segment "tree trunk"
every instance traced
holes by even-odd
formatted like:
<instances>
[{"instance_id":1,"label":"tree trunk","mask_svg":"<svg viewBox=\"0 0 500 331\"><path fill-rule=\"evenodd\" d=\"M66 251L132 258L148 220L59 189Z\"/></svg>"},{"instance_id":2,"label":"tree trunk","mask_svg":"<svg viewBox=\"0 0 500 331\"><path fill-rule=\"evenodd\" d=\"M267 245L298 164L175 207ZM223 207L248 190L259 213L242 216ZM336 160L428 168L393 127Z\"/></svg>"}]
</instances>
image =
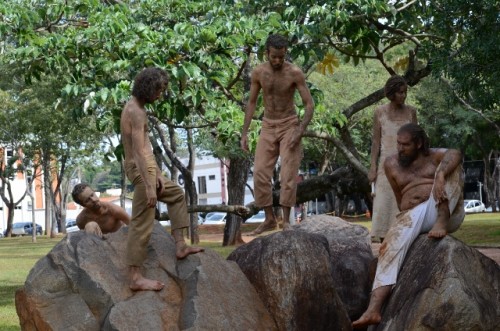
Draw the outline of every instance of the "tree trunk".
<instances>
[{"instance_id":1,"label":"tree trunk","mask_svg":"<svg viewBox=\"0 0 500 331\"><path fill-rule=\"evenodd\" d=\"M52 221L52 207L50 193L51 178L50 173L50 161L48 161L44 152L42 150L42 158L41 162L42 164L43 184L45 204L45 234L52 237L51 229Z\"/></svg>"},{"instance_id":2,"label":"tree trunk","mask_svg":"<svg viewBox=\"0 0 500 331\"><path fill-rule=\"evenodd\" d=\"M193 174L195 165L196 155L195 149L193 143L192 129L187 129L187 137L189 156L189 162L188 166L189 174ZM192 244L199 244L198 221L198 217L197 213L190 213L190 236ZM198 204L198 198L195 184L192 179L188 182L187 180L185 183L190 185L186 185L187 199L188 205Z\"/></svg>"},{"instance_id":3,"label":"tree trunk","mask_svg":"<svg viewBox=\"0 0 500 331\"><path fill-rule=\"evenodd\" d=\"M492 155L492 151L487 155L485 156L483 160L484 164L484 187L486 206L492 206L495 204L494 191L494 180L492 174L490 170L490 158Z\"/></svg>"},{"instance_id":4,"label":"tree trunk","mask_svg":"<svg viewBox=\"0 0 500 331\"><path fill-rule=\"evenodd\" d=\"M228 204L231 205L244 205L245 189L249 171L252 163L248 157L240 157L238 158L232 158L229 164L228 185L228 197L229 195ZM223 246L235 245L243 243L240 227L242 218L233 214L229 214L224 229Z\"/></svg>"},{"instance_id":5,"label":"tree trunk","mask_svg":"<svg viewBox=\"0 0 500 331\"><path fill-rule=\"evenodd\" d=\"M500 160L499 153L495 152L492 157L495 160L494 165L495 163L494 168L492 176L493 185L494 193L494 199L492 207L492 211L495 212L497 211L499 206L498 206L500 195Z\"/></svg>"},{"instance_id":6,"label":"tree trunk","mask_svg":"<svg viewBox=\"0 0 500 331\"><path fill-rule=\"evenodd\" d=\"M124 162L125 162L123 158L120 162L121 172L120 184L121 188L120 201L120 206L125 209L126 205L125 206L125 201L127 190L127 180L125 172Z\"/></svg>"},{"instance_id":7,"label":"tree trunk","mask_svg":"<svg viewBox=\"0 0 500 331\"><path fill-rule=\"evenodd\" d=\"M14 212L14 206L12 197L11 184L8 178L7 178L3 176L1 178L0 176L1 186L1 190L0 194L5 207L6 207L8 212L7 215L7 221L6 236L10 238L12 231L13 218ZM6 189L9 195L8 199L5 194Z\"/></svg>"}]
</instances>

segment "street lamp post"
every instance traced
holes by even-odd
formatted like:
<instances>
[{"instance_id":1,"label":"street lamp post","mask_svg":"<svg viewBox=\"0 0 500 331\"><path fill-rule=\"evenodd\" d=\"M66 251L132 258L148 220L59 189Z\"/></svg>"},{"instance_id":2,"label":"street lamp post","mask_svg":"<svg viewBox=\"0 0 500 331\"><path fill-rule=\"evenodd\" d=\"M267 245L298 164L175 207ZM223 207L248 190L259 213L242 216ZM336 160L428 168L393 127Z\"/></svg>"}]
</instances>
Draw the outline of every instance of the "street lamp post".
<instances>
[{"instance_id":1,"label":"street lamp post","mask_svg":"<svg viewBox=\"0 0 500 331\"><path fill-rule=\"evenodd\" d=\"M479 195L479 199L482 203L482 188L483 184L479 181L478 182Z\"/></svg>"}]
</instances>

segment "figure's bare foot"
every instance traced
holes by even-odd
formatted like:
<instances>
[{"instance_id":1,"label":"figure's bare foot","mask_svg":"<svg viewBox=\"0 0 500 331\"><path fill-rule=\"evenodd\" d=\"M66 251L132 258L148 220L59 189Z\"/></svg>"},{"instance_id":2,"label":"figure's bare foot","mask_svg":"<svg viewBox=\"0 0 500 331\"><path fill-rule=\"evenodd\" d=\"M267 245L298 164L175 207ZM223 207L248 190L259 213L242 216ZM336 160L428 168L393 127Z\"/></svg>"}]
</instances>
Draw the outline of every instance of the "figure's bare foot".
<instances>
[{"instance_id":1,"label":"figure's bare foot","mask_svg":"<svg viewBox=\"0 0 500 331\"><path fill-rule=\"evenodd\" d=\"M130 281L129 286L131 290L136 291L147 290L158 291L165 287L163 283L156 280L152 280L144 277L142 275L139 267L134 266L130 266Z\"/></svg>"},{"instance_id":2,"label":"figure's bare foot","mask_svg":"<svg viewBox=\"0 0 500 331\"><path fill-rule=\"evenodd\" d=\"M245 235L249 236L253 236L258 235L266 231L275 230L277 225L277 223L275 219L270 220L266 219L264 222L259 225L256 229L249 233L245 234Z\"/></svg>"},{"instance_id":3,"label":"figure's bare foot","mask_svg":"<svg viewBox=\"0 0 500 331\"><path fill-rule=\"evenodd\" d=\"M131 281L129 285L130 289L134 291L151 290L156 291L160 291L164 286L164 284L156 280L153 280L142 277L142 278L135 281Z\"/></svg>"},{"instance_id":4,"label":"figure's bare foot","mask_svg":"<svg viewBox=\"0 0 500 331\"><path fill-rule=\"evenodd\" d=\"M198 253L204 251L204 248L200 247L193 246L189 246L184 242L180 242L176 243L176 256L178 260L183 259L187 257L189 255Z\"/></svg>"},{"instance_id":5,"label":"figure's bare foot","mask_svg":"<svg viewBox=\"0 0 500 331\"><path fill-rule=\"evenodd\" d=\"M291 226L289 222L283 222L283 231L291 230Z\"/></svg>"},{"instance_id":6,"label":"figure's bare foot","mask_svg":"<svg viewBox=\"0 0 500 331\"><path fill-rule=\"evenodd\" d=\"M352 323L352 325L353 329L362 328L363 328L369 325L376 324L380 323L381 319L381 315L379 313L366 311L360 318Z\"/></svg>"},{"instance_id":7,"label":"figure's bare foot","mask_svg":"<svg viewBox=\"0 0 500 331\"><path fill-rule=\"evenodd\" d=\"M439 204L438 209L438 214L436 222L431 230L429 231L428 236L430 238L434 238L438 239L442 238L447 235L447 225L450 217L450 213L448 207L447 201L444 202Z\"/></svg>"},{"instance_id":8,"label":"figure's bare foot","mask_svg":"<svg viewBox=\"0 0 500 331\"><path fill-rule=\"evenodd\" d=\"M446 225L441 224L438 222L436 222L436 223L430 231L429 230L428 237L430 238L434 238L438 239L442 238L447 235Z\"/></svg>"}]
</instances>

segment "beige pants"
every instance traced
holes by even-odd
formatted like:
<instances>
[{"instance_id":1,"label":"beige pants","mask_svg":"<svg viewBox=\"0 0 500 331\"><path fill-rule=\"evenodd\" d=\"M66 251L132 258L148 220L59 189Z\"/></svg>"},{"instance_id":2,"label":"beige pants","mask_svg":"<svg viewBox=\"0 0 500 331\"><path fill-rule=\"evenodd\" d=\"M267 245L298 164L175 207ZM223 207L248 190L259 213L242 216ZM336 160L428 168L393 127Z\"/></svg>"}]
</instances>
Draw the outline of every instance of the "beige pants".
<instances>
[{"instance_id":1,"label":"beige pants","mask_svg":"<svg viewBox=\"0 0 500 331\"><path fill-rule=\"evenodd\" d=\"M153 226L155 213L155 209L147 207L147 202L146 187L137 167L134 163L126 162L125 169L128 178L134 186L134 193L132 209L132 216L129 228L127 247L127 255L128 265L135 266L142 266L147 254L147 249ZM165 178L165 186L163 192L157 192L157 200L167 203L168 212L171 222L171 229L173 230L190 226L184 192L180 186ZM146 159L149 177L146 180L156 188L157 166L153 157Z\"/></svg>"},{"instance_id":2,"label":"beige pants","mask_svg":"<svg viewBox=\"0 0 500 331\"><path fill-rule=\"evenodd\" d=\"M295 206L296 198L297 180L298 171L302 157L302 148L301 143L293 149L288 148L288 144L294 132L297 130L299 123L297 115L291 117L279 120L271 120L264 118L262 123L262 127L257 145L254 166L254 181L255 203L258 207L265 207L273 205L272 192L272 178L275 165L279 157L281 157L280 184L281 184L280 197L280 206L292 207Z\"/></svg>"},{"instance_id":3,"label":"beige pants","mask_svg":"<svg viewBox=\"0 0 500 331\"><path fill-rule=\"evenodd\" d=\"M390 228L380 250L380 254L378 260L377 269L373 285L373 290L382 286L392 285L396 283L397 276L405 258L409 248L417 237L419 235L430 231L436 222L438 213L437 203L431 193L430 198L412 209L402 212L397 215L396 224ZM462 168L458 167L455 171L446 178L445 191L448 198L448 204L450 212L450 218L447 229L448 233L456 231L462 223L465 215L463 200L463 175Z\"/></svg>"}]
</instances>

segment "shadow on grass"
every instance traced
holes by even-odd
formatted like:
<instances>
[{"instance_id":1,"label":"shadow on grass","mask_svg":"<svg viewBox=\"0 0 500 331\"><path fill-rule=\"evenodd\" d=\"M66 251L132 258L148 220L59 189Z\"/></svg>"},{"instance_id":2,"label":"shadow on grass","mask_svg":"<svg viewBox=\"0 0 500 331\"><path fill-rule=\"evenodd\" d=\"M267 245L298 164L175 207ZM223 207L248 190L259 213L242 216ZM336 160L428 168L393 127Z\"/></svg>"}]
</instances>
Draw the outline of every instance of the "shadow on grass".
<instances>
[{"instance_id":1,"label":"shadow on grass","mask_svg":"<svg viewBox=\"0 0 500 331\"><path fill-rule=\"evenodd\" d=\"M7 285L1 285L0 288L0 307L3 306L8 306L13 305L15 298L15 293L16 291L24 286L24 284L11 284Z\"/></svg>"}]
</instances>

